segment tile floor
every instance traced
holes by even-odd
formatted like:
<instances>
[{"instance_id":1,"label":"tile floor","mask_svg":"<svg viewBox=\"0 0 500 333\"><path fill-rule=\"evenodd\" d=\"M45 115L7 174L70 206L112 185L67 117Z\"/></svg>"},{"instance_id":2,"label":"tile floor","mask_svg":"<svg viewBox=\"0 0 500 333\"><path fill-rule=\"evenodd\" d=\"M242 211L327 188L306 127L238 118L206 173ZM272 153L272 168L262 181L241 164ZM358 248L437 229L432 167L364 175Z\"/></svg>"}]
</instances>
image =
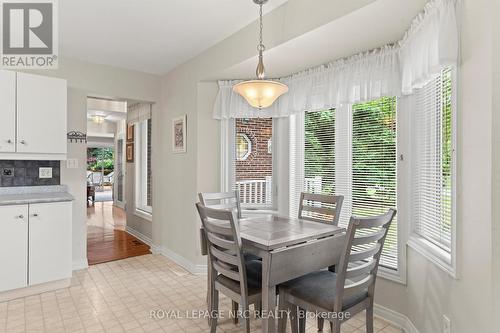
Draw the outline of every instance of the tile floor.
<instances>
[{"instance_id":1,"label":"tile floor","mask_svg":"<svg viewBox=\"0 0 500 333\"><path fill-rule=\"evenodd\" d=\"M88 269L75 272L71 287L48 293L0 303L0 332L14 333L19 332L45 332L50 333L67 332L208 332L207 320L203 318L185 318L185 313L205 309L206 285L206 277L192 275L165 257L157 255L146 255L92 266ZM342 332L365 332L363 316L358 316L344 324ZM219 322L218 332L243 332L241 328L233 324L230 319L224 319ZM394 333L402 331L377 318L375 322L376 332L383 333ZM230 302L222 295L221 309L230 309ZM259 332L260 320L252 320L252 332ZM316 332L315 320L309 320L307 332ZM150 318L153 310L176 311L167 316L165 312L157 312L157 318Z\"/></svg>"}]
</instances>

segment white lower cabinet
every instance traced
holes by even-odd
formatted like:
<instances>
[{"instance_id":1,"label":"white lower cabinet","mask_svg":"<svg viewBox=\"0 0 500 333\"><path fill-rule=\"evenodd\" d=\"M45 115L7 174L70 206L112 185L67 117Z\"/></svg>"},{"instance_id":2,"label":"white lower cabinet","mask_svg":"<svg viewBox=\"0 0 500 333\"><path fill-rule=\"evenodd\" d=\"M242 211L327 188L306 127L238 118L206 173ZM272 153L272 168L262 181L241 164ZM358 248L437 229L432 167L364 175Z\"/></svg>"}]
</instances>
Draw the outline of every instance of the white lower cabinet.
<instances>
[{"instance_id":1,"label":"white lower cabinet","mask_svg":"<svg viewBox=\"0 0 500 333\"><path fill-rule=\"evenodd\" d=\"M71 278L72 274L72 202L57 202L10 206L0 206L0 292Z\"/></svg>"},{"instance_id":2,"label":"white lower cabinet","mask_svg":"<svg viewBox=\"0 0 500 333\"><path fill-rule=\"evenodd\" d=\"M59 203L53 203L33 204L29 205L29 277L28 281L30 285L59 280L71 277L72 273L71 225L72 211L72 202L61 202Z\"/></svg>"},{"instance_id":3,"label":"white lower cabinet","mask_svg":"<svg viewBox=\"0 0 500 333\"><path fill-rule=\"evenodd\" d=\"M18 206L0 206L0 291L10 290L28 286L28 205L20 205Z\"/></svg>"}]
</instances>

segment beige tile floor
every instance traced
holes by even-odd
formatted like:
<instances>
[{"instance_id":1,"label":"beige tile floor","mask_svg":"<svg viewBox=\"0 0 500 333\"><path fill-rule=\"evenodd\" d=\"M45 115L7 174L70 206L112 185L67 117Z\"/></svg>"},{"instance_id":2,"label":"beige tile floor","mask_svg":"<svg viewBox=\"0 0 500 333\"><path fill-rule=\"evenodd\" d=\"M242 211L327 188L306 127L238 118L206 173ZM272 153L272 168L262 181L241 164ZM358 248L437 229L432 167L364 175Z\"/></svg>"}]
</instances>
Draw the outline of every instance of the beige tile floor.
<instances>
[{"instance_id":1,"label":"beige tile floor","mask_svg":"<svg viewBox=\"0 0 500 333\"><path fill-rule=\"evenodd\" d=\"M190 274L165 257L157 255L147 255L93 266L88 269L75 272L71 287L48 293L0 303L0 332L14 333L19 332L45 332L49 333L68 332L208 332L207 322L205 318L185 318L186 313L193 316L193 311L206 309L205 303L206 289L206 277ZM365 332L363 316L358 316L343 325L343 332ZM236 326L228 318L219 321L218 332L242 332L241 327ZM375 322L376 332L383 333L393 333L402 331L377 318ZM221 301L221 309L230 309L230 303L223 295ZM260 320L252 320L252 332L259 332ZM316 323L309 319L307 332L316 332ZM166 316L162 319L151 317L151 311L162 310L166 312L157 312L159 317ZM178 310L167 316L166 311Z\"/></svg>"}]
</instances>

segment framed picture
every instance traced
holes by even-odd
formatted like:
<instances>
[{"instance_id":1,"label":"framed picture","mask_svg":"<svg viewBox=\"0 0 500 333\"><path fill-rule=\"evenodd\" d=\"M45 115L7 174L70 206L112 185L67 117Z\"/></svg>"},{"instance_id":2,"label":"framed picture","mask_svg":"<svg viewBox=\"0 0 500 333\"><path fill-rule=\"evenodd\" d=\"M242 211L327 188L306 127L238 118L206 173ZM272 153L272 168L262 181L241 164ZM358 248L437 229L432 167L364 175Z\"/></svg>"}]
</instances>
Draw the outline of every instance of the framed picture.
<instances>
[{"instance_id":1,"label":"framed picture","mask_svg":"<svg viewBox=\"0 0 500 333\"><path fill-rule=\"evenodd\" d=\"M133 142L134 140L134 125L132 124L128 124L127 129L127 136L126 138L127 142Z\"/></svg>"},{"instance_id":2,"label":"framed picture","mask_svg":"<svg viewBox=\"0 0 500 333\"><path fill-rule=\"evenodd\" d=\"M132 163L133 161L134 163L134 143L127 143L126 146L126 162Z\"/></svg>"},{"instance_id":3,"label":"framed picture","mask_svg":"<svg viewBox=\"0 0 500 333\"><path fill-rule=\"evenodd\" d=\"M181 116L172 119L172 151L175 153L186 153L186 115Z\"/></svg>"}]
</instances>

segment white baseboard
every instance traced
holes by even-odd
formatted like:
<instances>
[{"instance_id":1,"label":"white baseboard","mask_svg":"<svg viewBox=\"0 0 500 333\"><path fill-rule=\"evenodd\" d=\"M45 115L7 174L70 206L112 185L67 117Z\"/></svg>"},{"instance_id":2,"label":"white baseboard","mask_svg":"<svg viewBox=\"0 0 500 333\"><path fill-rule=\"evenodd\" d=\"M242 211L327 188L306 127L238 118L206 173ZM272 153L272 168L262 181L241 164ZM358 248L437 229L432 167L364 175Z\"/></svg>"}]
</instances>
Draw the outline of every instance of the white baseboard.
<instances>
[{"instance_id":1,"label":"white baseboard","mask_svg":"<svg viewBox=\"0 0 500 333\"><path fill-rule=\"evenodd\" d=\"M0 302L6 302L15 299L26 297L60 289L67 288L71 285L71 278L64 279L50 282L49 282L17 289L13 290L5 291L0 293Z\"/></svg>"},{"instance_id":2,"label":"white baseboard","mask_svg":"<svg viewBox=\"0 0 500 333\"><path fill-rule=\"evenodd\" d=\"M78 270L80 270L88 268L88 262L87 258L82 258L84 259L74 260L72 263L72 269L73 271Z\"/></svg>"},{"instance_id":3,"label":"white baseboard","mask_svg":"<svg viewBox=\"0 0 500 333\"><path fill-rule=\"evenodd\" d=\"M164 247L161 247L161 254L170 259L185 269L189 272L196 275L202 275L207 273L207 266L205 265L197 265L175 252L171 250Z\"/></svg>"},{"instance_id":4,"label":"white baseboard","mask_svg":"<svg viewBox=\"0 0 500 333\"><path fill-rule=\"evenodd\" d=\"M390 309L380 305L376 304L374 306L374 314L379 317L402 329L406 333L420 333L409 318L402 314Z\"/></svg>"},{"instance_id":5,"label":"white baseboard","mask_svg":"<svg viewBox=\"0 0 500 333\"><path fill-rule=\"evenodd\" d=\"M152 245L152 239L149 237L132 228L128 226L126 226L126 232L140 240L151 247Z\"/></svg>"}]
</instances>

